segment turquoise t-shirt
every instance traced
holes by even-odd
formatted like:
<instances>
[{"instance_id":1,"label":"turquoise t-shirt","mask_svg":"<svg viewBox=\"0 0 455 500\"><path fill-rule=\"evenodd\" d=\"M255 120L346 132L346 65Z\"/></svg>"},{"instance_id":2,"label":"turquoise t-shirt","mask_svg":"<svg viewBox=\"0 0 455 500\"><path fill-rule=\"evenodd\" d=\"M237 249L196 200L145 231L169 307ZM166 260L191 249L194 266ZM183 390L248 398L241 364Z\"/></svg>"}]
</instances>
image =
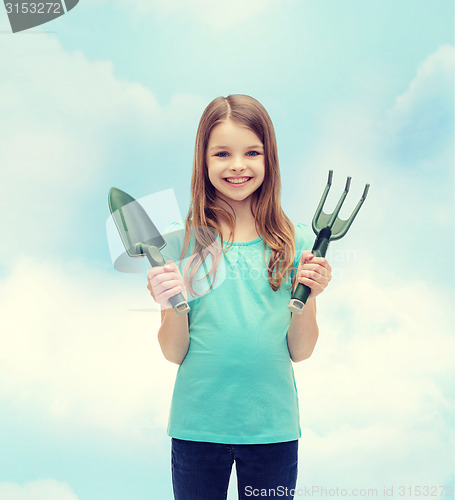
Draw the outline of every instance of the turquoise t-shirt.
<instances>
[{"instance_id":1,"label":"turquoise t-shirt","mask_svg":"<svg viewBox=\"0 0 455 500\"><path fill-rule=\"evenodd\" d=\"M270 288L263 256L263 240L258 238L248 242L234 243L219 263L214 289L199 298L189 297L189 328L190 342L188 351L177 372L170 411L167 433L171 437L187 440L232 444L253 444L291 441L301 437L298 397L292 364L287 344L287 332L291 317L288 307L291 295L291 276L276 293ZM162 251L164 258L178 263L183 242L184 222L179 222L168 229L174 233L164 236L168 244ZM312 248L315 236L307 225L296 224L296 252L294 263L296 268L303 251ZM271 249L267 247L266 254L268 263ZM211 269L211 260L206 269ZM180 266L183 271L184 259Z\"/></svg>"}]
</instances>

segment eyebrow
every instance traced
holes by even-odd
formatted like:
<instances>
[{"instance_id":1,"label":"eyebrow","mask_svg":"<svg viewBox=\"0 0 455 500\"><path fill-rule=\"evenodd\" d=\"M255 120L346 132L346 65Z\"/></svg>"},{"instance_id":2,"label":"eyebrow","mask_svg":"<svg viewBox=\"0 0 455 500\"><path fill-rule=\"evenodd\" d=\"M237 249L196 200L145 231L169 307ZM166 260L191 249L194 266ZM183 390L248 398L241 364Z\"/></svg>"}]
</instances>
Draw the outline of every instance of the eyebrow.
<instances>
[{"instance_id":1,"label":"eyebrow","mask_svg":"<svg viewBox=\"0 0 455 500\"><path fill-rule=\"evenodd\" d=\"M219 149L231 149L227 146L220 145L216 145L212 147L208 150ZM247 149L258 149L263 148L263 145L254 145L246 148Z\"/></svg>"}]
</instances>

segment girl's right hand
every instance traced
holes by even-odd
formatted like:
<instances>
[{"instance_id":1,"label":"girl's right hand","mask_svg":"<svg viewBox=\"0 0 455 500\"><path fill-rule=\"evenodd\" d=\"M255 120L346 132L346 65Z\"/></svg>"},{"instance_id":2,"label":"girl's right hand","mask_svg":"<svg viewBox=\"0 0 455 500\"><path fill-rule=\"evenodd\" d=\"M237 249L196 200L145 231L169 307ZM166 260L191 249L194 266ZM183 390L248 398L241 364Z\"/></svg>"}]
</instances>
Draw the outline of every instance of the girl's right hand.
<instances>
[{"instance_id":1,"label":"girl's right hand","mask_svg":"<svg viewBox=\"0 0 455 500\"><path fill-rule=\"evenodd\" d=\"M171 261L167 261L164 266L153 267L149 269L147 277L148 283L147 287L155 301L164 309L173 308L169 302L169 298L174 296L181 292L187 301L187 294L183 278L175 262Z\"/></svg>"}]
</instances>

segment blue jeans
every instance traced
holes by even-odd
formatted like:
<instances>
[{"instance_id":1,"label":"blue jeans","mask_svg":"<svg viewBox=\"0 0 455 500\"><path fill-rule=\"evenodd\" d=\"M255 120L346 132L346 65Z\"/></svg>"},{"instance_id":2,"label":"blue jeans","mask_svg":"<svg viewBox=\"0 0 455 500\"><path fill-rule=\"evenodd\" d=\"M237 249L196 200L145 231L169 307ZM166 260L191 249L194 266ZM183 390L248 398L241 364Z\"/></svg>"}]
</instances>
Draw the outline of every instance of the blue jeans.
<instances>
[{"instance_id":1,"label":"blue jeans","mask_svg":"<svg viewBox=\"0 0 455 500\"><path fill-rule=\"evenodd\" d=\"M266 444L242 444L238 445L191 441L171 438L171 463L173 488L175 500L223 500L227 499L227 494L232 465L235 460L236 466L239 500L261 498L259 499L294 498L294 490L296 485L298 465L298 440L286 442Z\"/></svg>"}]
</instances>

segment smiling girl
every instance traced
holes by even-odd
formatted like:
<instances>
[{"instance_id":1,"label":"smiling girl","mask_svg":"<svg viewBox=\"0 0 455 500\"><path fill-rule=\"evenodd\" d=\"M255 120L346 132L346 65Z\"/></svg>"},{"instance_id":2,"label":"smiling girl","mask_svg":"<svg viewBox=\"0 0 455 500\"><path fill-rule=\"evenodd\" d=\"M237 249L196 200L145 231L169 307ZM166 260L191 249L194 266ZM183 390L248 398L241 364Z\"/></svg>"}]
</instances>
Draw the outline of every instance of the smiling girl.
<instances>
[{"instance_id":1,"label":"smiling girl","mask_svg":"<svg viewBox=\"0 0 455 500\"><path fill-rule=\"evenodd\" d=\"M191 189L191 205L184 225L185 237L180 257L186 256L192 234L196 245L191 258L193 267L186 265L183 272L174 260L168 260L165 266L151 268L148 273L148 287L156 302L160 304L162 321L158 338L164 357L179 365L172 401L168 429L171 439L173 489L176 500L222 500L226 498L232 465L236 464L239 499L250 498L253 490L260 491L261 498L292 497L297 478L298 440L301 436L298 398L292 363L299 362L311 356L318 337L315 299L326 287L331 279L331 268L325 258L315 257L310 252L314 237L308 225L292 223L281 208L280 197L281 184L274 127L266 110L256 99L245 95L231 95L214 99L203 112L197 131ZM192 277L210 253L213 258L210 276L222 265L226 278L191 302L191 310L187 316L177 316L167 299L179 293L193 296ZM299 282L312 288L302 315L291 314L287 307L293 291ZM208 234L214 234L223 252L217 252Z\"/></svg>"}]
</instances>

